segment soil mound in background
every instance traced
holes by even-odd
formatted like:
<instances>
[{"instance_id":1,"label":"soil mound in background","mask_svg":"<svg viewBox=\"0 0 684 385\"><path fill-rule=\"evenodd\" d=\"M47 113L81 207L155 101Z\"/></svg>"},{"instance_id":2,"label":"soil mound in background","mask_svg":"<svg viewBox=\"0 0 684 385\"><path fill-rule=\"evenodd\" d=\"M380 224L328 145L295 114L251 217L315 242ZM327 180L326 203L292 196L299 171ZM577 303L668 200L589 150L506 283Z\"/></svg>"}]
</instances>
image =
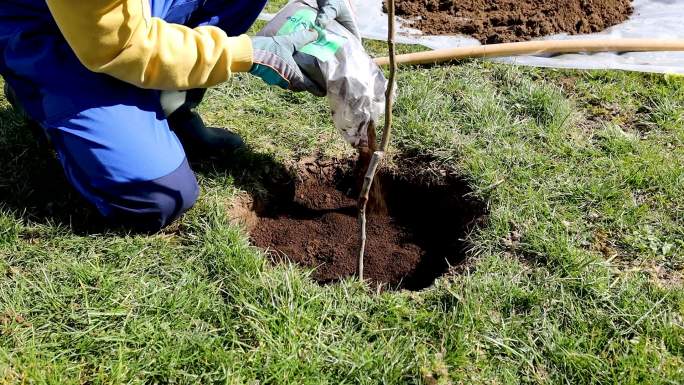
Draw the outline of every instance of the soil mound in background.
<instances>
[{"instance_id":1,"label":"soil mound in background","mask_svg":"<svg viewBox=\"0 0 684 385\"><path fill-rule=\"evenodd\" d=\"M490 44L523 41L538 37L560 33L581 34L598 32L626 21L633 11L631 0L449 0L397 0L396 9L397 15L409 21L410 26L421 30L425 33L434 35L443 34L460 34L469 35L479 40L484 44Z\"/></svg>"},{"instance_id":2,"label":"soil mound in background","mask_svg":"<svg viewBox=\"0 0 684 385\"><path fill-rule=\"evenodd\" d=\"M464 182L453 178L442 184L429 186L398 176L382 175L388 211L386 215L370 215L368 221L368 242L365 269L366 278L372 282L386 284L391 288L422 289L433 284L434 280L448 271L450 265L458 264L464 257L465 236L482 215L485 206L466 195L470 191ZM354 184L353 172L336 162L316 162L305 165L300 172L292 195L273 194L267 202L256 203L258 219L251 233L252 242L257 246L270 250L273 260L287 258L304 266L316 268L312 277L322 283L334 282L357 273L359 227L357 222L356 191L352 191Z\"/></svg>"}]
</instances>

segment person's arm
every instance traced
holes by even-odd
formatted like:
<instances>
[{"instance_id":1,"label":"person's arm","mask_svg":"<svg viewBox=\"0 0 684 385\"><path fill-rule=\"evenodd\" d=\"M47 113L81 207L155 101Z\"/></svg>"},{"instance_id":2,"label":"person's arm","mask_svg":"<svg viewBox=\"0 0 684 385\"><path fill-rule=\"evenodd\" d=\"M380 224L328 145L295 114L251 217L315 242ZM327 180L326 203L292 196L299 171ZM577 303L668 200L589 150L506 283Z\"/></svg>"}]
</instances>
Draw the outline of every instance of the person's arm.
<instances>
[{"instance_id":1,"label":"person's arm","mask_svg":"<svg viewBox=\"0 0 684 385\"><path fill-rule=\"evenodd\" d=\"M139 87L162 90L178 90L196 88L205 88L216 85L227 80L233 72L246 72L251 70L253 52L251 40L248 36L229 37L219 28L208 26L193 29L180 25L168 23L158 18L151 17L149 0L46 0L49 8L64 37L81 62L91 71L107 74Z\"/></svg>"}]
</instances>

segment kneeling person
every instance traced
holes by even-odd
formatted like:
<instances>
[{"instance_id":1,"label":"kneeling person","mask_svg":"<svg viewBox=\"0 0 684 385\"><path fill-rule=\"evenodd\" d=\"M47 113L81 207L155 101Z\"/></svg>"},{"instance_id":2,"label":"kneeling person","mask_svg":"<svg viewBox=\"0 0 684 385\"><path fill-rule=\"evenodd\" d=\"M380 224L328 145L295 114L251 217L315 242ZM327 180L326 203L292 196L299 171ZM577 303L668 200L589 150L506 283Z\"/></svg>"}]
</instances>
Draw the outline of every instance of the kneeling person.
<instances>
[{"instance_id":1,"label":"kneeling person","mask_svg":"<svg viewBox=\"0 0 684 385\"><path fill-rule=\"evenodd\" d=\"M234 72L250 72L270 84L294 91L308 91L318 95L323 94L299 69L293 58L295 51L319 37L314 30L278 37L249 37L244 35L265 5L265 0L5 0L0 3L0 74L5 80L8 99L43 129L57 153L69 182L108 219L148 230L162 229L192 206L199 194L196 178L188 164L185 151L208 152L230 152L243 145L242 139L228 131L206 127L194 110L204 96L204 89L225 82ZM320 24L336 19L357 33L347 0L318 0Z\"/></svg>"}]
</instances>

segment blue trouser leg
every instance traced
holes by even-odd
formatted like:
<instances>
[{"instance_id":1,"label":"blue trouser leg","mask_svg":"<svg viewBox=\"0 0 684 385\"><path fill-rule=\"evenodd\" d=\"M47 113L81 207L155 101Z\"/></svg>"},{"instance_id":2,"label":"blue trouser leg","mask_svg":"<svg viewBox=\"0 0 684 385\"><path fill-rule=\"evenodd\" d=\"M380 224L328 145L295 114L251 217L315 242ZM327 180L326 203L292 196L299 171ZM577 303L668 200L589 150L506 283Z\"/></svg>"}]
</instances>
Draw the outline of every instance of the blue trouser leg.
<instances>
[{"instance_id":1,"label":"blue trouser leg","mask_svg":"<svg viewBox=\"0 0 684 385\"><path fill-rule=\"evenodd\" d=\"M247 32L267 3L268 0L150 0L153 16L162 18L169 22L186 25L190 27L209 25L221 28L230 36L236 36Z\"/></svg>"},{"instance_id":2,"label":"blue trouser leg","mask_svg":"<svg viewBox=\"0 0 684 385\"><path fill-rule=\"evenodd\" d=\"M267 3L267 0L244 0L229 2L222 0L208 0L195 12L194 12L189 20L188 25L194 26L209 25L215 26L221 28L230 36L234 36L246 33L253 24L256 19Z\"/></svg>"},{"instance_id":3,"label":"blue trouser leg","mask_svg":"<svg viewBox=\"0 0 684 385\"><path fill-rule=\"evenodd\" d=\"M267 0L248 0L228 1L224 0L188 1L182 1L182 5L168 9L164 9L169 6L169 1L153 1L153 9L156 7L160 13L165 15L165 20L193 27L210 25L221 28L230 36L235 36L246 33L253 24L267 3ZM200 90L194 90L194 92L182 93L182 96L175 96L176 99L180 98L187 108L194 108L201 103L205 93ZM179 105L175 105L169 110L171 111Z\"/></svg>"},{"instance_id":4,"label":"blue trouser leg","mask_svg":"<svg viewBox=\"0 0 684 385\"><path fill-rule=\"evenodd\" d=\"M199 194L197 182L186 160L182 145L170 130L156 103L157 97L152 93L143 93L149 95L148 102L140 101L132 105L125 104L129 99L120 104L91 108L45 126L69 181L84 197L96 206L102 215L114 221L149 230L154 230L164 227L193 205Z\"/></svg>"},{"instance_id":5,"label":"blue trouser leg","mask_svg":"<svg viewBox=\"0 0 684 385\"><path fill-rule=\"evenodd\" d=\"M197 182L186 160L184 151L175 134L171 131L159 101L159 92L140 89L107 76L90 72L79 62L50 19L38 24L29 17L12 18L13 9L22 8L21 2L11 1L0 6L0 72L14 89L30 116L47 130L70 183L107 218L151 230L164 227L193 205L199 193ZM263 7L265 0L252 1L184 0L165 1L151 0L153 16L188 25L216 25L233 35L245 32ZM44 8L44 1L25 0L33 4L31 10ZM23 19L31 21L21 25Z\"/></svg>"}]
</instances>

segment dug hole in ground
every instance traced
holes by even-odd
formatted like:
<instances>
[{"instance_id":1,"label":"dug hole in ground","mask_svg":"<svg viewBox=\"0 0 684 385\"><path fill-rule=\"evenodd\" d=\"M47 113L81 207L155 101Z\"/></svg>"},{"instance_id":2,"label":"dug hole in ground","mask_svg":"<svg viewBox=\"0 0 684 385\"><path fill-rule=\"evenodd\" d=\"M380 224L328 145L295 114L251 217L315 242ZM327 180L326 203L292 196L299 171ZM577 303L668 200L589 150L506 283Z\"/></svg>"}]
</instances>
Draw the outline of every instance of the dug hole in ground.
<instances>
[{"instance_id":1,"label":"dug hole in ground","mask_svg":"<svg viewBox=\"0 0 684 385\"><path fill-rule=\"evenodd\" d=\"M467 248L467 234L486 219L484 203L473 197L467 182L451 171L426 168L427 161L397 159L394 167L384 168L377 177L387 208L386 212L372 212L368 218L368 240L365 263L365 278L373 285L380 285L387 289L419 290L431 286L438 277L456 270L465 259ZM234 206L232 216L247 228L255 245L264 249L274 262L292 261L313 269L312 278L323 284L332 283L357 274L359 240L358 209L358 164L355 158L341 159L323 159L311 157L292 166L289 178L280 178L280 183L267 183L266 192L244 197Z\"/></svg>"}]
</instances>

